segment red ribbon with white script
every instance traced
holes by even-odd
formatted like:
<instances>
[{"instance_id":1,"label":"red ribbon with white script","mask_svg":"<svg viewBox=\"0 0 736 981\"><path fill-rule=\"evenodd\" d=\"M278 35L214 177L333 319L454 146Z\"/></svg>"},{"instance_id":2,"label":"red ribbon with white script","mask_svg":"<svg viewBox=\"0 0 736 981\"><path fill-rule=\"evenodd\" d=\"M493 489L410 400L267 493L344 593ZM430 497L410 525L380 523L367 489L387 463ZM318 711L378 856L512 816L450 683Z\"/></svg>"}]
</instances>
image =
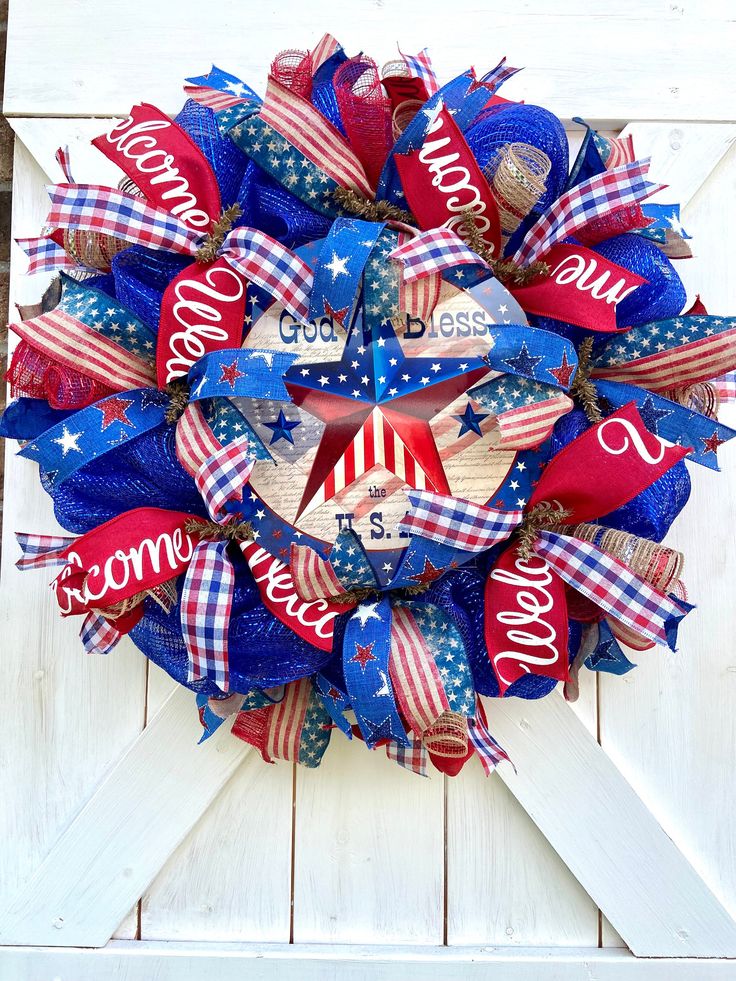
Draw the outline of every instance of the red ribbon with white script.
<instances>
[{"instance_id":1,"label":"red ribbon with white script","mask_svg":"<svg viewBox=\"0 0 736 981\"><path fill-rule=\"evenodd\" d=\"M610 332L625 329L625 325L617 326L616 309L619 303L639 286L647 282L644 278L606 259L585 247L568 244L556 244L543 258L550 268L549 274L526 286L516 287L509 285L509 290L525 312L553 318L593 331Z\"/></svg>"},{"instance_id":2,"label":"red ribbon with white script","mask_svg":"<svg viewBox=\"0 0 736 981\"><path fill-rule=\"evenodd\" d=\"M405 155L397 154L395 160L409 207L423 230L442 226L452 229L463 239L467 236L465 216L469 213L484 243L492 249L495 255L499 254L501 235L498 209L490 187L467 144L461 131L444 105L440 102L421 148Z\"/></svg>"}]
</instances>

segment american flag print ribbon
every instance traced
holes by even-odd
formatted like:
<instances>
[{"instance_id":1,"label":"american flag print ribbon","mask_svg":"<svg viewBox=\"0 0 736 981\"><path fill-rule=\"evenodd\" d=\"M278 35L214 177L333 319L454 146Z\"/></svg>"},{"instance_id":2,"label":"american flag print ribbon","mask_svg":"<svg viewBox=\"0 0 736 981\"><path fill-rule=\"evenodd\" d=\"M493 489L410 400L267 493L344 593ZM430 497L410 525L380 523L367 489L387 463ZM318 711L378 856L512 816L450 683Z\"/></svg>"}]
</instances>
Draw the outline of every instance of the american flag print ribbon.
<instances>
[{"instance_id":1,"label":"american flag print ribbon","mask_svg":"<svg viewBox=\"0 0 736 981\"><path fill-rule=\"evenodd\" d=\"M521 245L513 257L517 263L528 265L545 254L555 244L564 240L593 219L623 206L637 202L653 194L660 186L646 180L649 167L649 159L623 165L610 171L596 175L564 192L537 221L526 234Z\"/></svg>"},{"instance_id":2,"label":"american flag print ribbon","mask_svg":"<svg viewBox=\"0 0 736 981\"><path fill-rule=\"evenodd\" d=\"M189 658L188 679L191 683L208 677L223 693L229 690L228 634L235 575L227 552L228 540L201 540L195 546L184 580L181 602L181 626ZM194 479L213 522L223 526L237 519L227 513L227 505L239 500L251 474L254 462L246 439L239 439L222 448L202 464Z\"/></svg>"}]
</instances>

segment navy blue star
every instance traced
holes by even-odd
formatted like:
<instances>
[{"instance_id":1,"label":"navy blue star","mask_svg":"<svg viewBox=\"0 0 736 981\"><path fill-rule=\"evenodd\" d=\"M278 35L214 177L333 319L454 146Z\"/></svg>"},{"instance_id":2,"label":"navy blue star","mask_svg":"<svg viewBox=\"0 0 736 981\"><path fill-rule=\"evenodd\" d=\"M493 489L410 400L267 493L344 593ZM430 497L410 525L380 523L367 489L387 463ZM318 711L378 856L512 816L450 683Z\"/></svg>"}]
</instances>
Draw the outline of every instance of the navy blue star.
<instances>
[{"instance_id":1,"label":"navy blue star","mask_svg":"<svg viewBox=\"0 0 736 981\"><path fill-rule=\"evenodd\" d=\"M504 360L503 363L513 369L515 373L529 377L534 377L534 368L543 360L543 356L534 357L530 355L525 341L523 342L520 351L515 357Z\"/></svg>"},{"instance_id":2,"label":"navy blue star","mask_svg":"<svg viewBox=\"0 0 736 981\"><path fill-rule=\"evenodd\" d=\"M655 435L658 435L658 424L659 420L673 414L671 410L657 409L651 396L647 397L640 407L639 411L646 428Z\"/></svg>"},{"instance_id":3,"label":"navy blue star","mask_svg":"<svg viewBox=\"0 0 736 981\"><path fill-rule=\"evenodd\" d=\"M468 402L463 414L453 416L462 424L458 434L458 438L471 431L478 435L482 435L480 424L482 420L488 417L488 414L479 413L475 413L470 402Z\"/></svg>"},{"instance_id":4,"label":"navy blue star","mask_svg":"<svg viewBox=\"0 0 736 981\"><path fill-rule=\"evenodd\" d=\"M365 718L362 719L362 727L368 730L369 738L368 743L372 746L378 741L384 739L393 740L397 738L393 732L391 726L391 719L388 715L386 718L377 723L371 721Z\"/></svg>"},{"instance_id":5,"label":"navy blue star","mask_svg":"<svg viewBox=\"0 0 736 981\"><path fill-rule=\"evenodd\" d=\"M285 439L293 445L294 441L291 431L301 424L300 420L293 421L289 421L281 409L276 421L269 423L264 423L265 427L271 429L273 434L269 446L281 439Z\"/></svg>"}]
</instances>

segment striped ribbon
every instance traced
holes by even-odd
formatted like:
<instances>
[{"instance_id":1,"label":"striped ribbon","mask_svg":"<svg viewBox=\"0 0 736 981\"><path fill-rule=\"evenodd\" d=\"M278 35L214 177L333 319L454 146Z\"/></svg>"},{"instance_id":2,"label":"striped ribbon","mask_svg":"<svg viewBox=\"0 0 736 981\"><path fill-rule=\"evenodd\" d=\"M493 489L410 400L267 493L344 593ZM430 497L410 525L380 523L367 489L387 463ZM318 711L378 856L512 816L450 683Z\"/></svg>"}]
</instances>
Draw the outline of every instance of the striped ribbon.
<instances>
[{"instance_id":1,"label":"striped ribbon","mask_svg":"<svg viewBox=\"0 0 736 981\"><path fill-rule=\"evenodd\" d=\"M324 708L309 678L304 678L285 685L280 699L268 699L271 704L263 705L264 695L256 699L247 698L233 725L232 734L255 747L267 763L281 760L300 763L309 767L318 766L329 743L331 728L330 717ZM250 707L249 700L256 707Z\"/></svg>"},{"instance_id":2,"label":"striped ribbon","mask_svg":"<svg viewBox=\"0 0 736 981\"><path fill-rule=\"evenodd\" d=\"M645 179L649 169L649 159L631 163L597 175L571 188L558 198L528 231L514 257L515 262L526 265L533 262L545 253L556 243L565 239L594 218L643 199L660 189L659 185L650 182Z\"/></svg>"},{"instance_id":3,"label":"striped ribbon","mask_svg":"<svg viewBox=\"0 0 736 981\"><path fill-rule=\"evenodd\" d=\"M100 332L58 308L32 319L11 324L11 329L31 346L50 357L57 363L75 370L113 390L124 391L141 388L156 387L156 372L153 363L135 355Z\"/></svg>"},{"instance_id":4,"label":"striped ribbon","mask_svg":"<svg viewBox=\"0 0 736 981\"><path fill-rule=\"evenodd\" d=\"M204 463L221 449L222 445L215 436L205 417L200 404L196 402L190 402L178 422L176 428L176 452L178 460L191 477L195 477Z\"/></svg>"},{"instance_id":5,"label":"striped ribbon","mask_svg":"<svg viewBox=\"0 0 736 981\"><path fill-rule=\"evenodd\" d=\"M339 132L312 104L270 77L259 119L287 141L340 186L352 189L366 198L373 199L373 192L360 160Z\"/></svg>"},{"instance_id":6,"label":"striped ribbon","mask_svg":"<svg viewBox=\"0 0 736 981\"><path fill-rule=\"evenodd\" d=\"M390 658L390 675L399 705L404 717L416 735L423 733L446 711L450 710L450 704L435 660L411 610L404 606L398 605L393 608L390 638L391 653Z\"/></svg>"}]
</instances>

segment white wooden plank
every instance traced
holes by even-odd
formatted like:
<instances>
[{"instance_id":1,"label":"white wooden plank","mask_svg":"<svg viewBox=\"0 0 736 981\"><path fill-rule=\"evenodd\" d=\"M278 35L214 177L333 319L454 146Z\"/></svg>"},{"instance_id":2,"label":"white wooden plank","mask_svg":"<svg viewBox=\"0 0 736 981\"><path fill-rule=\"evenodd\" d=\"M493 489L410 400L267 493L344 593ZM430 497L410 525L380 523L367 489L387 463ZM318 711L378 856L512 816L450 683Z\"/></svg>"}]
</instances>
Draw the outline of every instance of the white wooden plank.
<instances>
[{"instance_id":1,"label":"white wooden plank","mask_svg":"<svg viewBox=\"0 0 736 981\"><path fill-rule=\"evenodd\" d=\"M254 753L250 753L198 822L163 867L143 897L141 915L141 937L145 940L177 940L288 942L290 934L291 851L293 768L285 764L267 765ZM149 716L154 714L176 684L160 669L152 664L149 672L148 701Z\"/></svg>"},{"instance_id":2,"label":"white wooden plank","mask_svg":"<svg viewBox=\"0 0 736 981\"><path fill-rule=\"evenodd\" d=\"M70 5L11 0L4 111L11 114L82 115L126 113L134 100L147 99L170 111L180 104L180 79L207 70L212 60L261 89L270 59L286 46L309 47L328 29L353 53L363 50L382 61L396 56L396 39L410 52L429 44L440 77L447 78L474 63L484 72L506 53L512 64L529 66L522 76L509 82L504 91L512 97L542 104L566 118L579 114L597 119L727 119L733 117L736 85L732 54L736 31L728 0L702 0L698 3L663 3L658 0L625 0L592 9L588 0L561 0L553 5L528 4L516 6L497 0L480 5L467 0L456 3L449 18L445 5L418 0L389 5L364 0L322 0L317 16L312 6L288 0L276 7L260 7L255 17L251 6L235 0L219 0L216 16L207 23L196 0L107 0L103 8L93 0L82 0Z\"/></svg>"},{"instance_id":3,"label":"white wooden plank","mask_svg":"<svg viewBox=\"0 0 736 981\"><path fill-rule=\"evenodd\" d=\"M598 909L514 797L497 777L487 778L478 762L472 759L458 778L448 781L448 943L463 945L476 943L501 945L538 946L552 945L598 947ZM595 676L585 672L581 677L581 699L574 707L590 731L595 732Z\"/></svg>"},{"instance_id":4,"label":"white wooden plank","mask_svg":"<svg viewBox=\"0 0 736 981\"><path fill-rule=\"evenodd\" d=\"M221 981L372 981L529 981L732 981L736 965L730 960L638 959L623 951L576 949L503 949L488 947L436 947L333 945L269 945L149 943L114 942L100 950L32 948L6 948L0 954L3 981L95 981L114 977L118 981L197 981L212 975Z\"/></svg>"},{"instance_id":5,"label":"white wooden plank","mask_svg":"<svg viewBox=\"0 0 736 981\"><path fill-rule=\"evenodd\" d=\"M337 731L319 770L297 770L295 826L294 942L407 943L442 943L444 890L443 778L438 774L427 780L389 763L383 751L368 752L363 745L352 745Z\"/></svg>"},{"instance_id":6,"label":"white wooden plank","mask_svg":"<svg viewBox=\"0 0 736 981\"><path fill-rule=\"evenodd\" d=\"M519 702L515 699L487 701L490 727L519 767L516 775L509 766L498 769L500 776L634 953L639 956L736 956L736 924L588 731L557 693L538 701Z\"/></svg>"},{"instance_id":7,"label":"white wooden plank","mask_svg":"<svg viewBox=\"0 0 736 981\"><path fill-rule=\"evenodd\" d=\"M631 135L637 158L652 157L650 176L652 180L666 184L665 188L651 197L651 201L687 205L726 153L736 138L736 124L697 123L673 121L669 122L634 122L624 128L621 135Z\"/></svg>"},{"instance_id":8,"label":"white wooden plank","mask_svg":"<svg viewBox=\"0 0 736 981\"><path fill-rule=\"evenodd\" d=\"M59 837L49 854L0 915L0 942L7 944L35 944L100 946L106 943L118 924L250 750L242 741L232 738L225 725L205 744L196 746L201 730L190 692L180 689L174 692L74 820Z\"/></svg>"},{"instance_id":9,"label":"white wooden plank","mask_svg":"<svg viewBox=\"0 0 736 981\"><path fill-rule=\"evenodd\" d=\"M721 474L690 465L692 492L689 504L676 521L667 541L686 553L684 576L695 611L682 623L677 654L657 650L628 656L640 666L623 679L605 680L601 690L601 730L603 746L727 907L736 912L736 857L733 846L733 816L736 805L736 777L730 760L736 739L733 704L736 689L736 665L733 639L736 634L736 611L733 600L733 584L736 573L736 541L733 518L736 495L736 451L731 445L720 448ZM683 220L693 238L691 245L697 258L676 264L692 298L699 291L711 313L730 313L736 310L736 300L729 246L736 216L733 188L736 175L736 151L732 148L690 203ZM736 425L734 406L728 406L720 413L725 424Z\"/></svg>"},{"instance_id":10,"label":"white wooden plank","mask_svg":"<svg viewBox=\"0 0 736 981\"><path fill-rule=\"evenodd\" d=\"M13 719L0 749L0 764L5 782L0 834L7 845L0 850L0 896L11 896L28 878L122 752L130 745L142 728L145 693L145 661L127 640L108 658L86 657L78 637L79 620L61 620L48 585L51 575L48 570L20 573L12 566L19 553L14 538L15 530L60 534L49 498L40 490L37 465L15 457L17 445L9 441L6 446L6 480L2 579L0 587L0 618L5 678L13 693ZM38 228L46 213L45 177L23 145L16 144L13 207L13 230L16 236ZM18 274L27 263L19 248L12 246L11 320L15 303L39 300L48 277L23 278ZM138 921L133 914L119 926L127 907L112 926L120 937L135 937Z\"/></svg>"}]
</instances>

